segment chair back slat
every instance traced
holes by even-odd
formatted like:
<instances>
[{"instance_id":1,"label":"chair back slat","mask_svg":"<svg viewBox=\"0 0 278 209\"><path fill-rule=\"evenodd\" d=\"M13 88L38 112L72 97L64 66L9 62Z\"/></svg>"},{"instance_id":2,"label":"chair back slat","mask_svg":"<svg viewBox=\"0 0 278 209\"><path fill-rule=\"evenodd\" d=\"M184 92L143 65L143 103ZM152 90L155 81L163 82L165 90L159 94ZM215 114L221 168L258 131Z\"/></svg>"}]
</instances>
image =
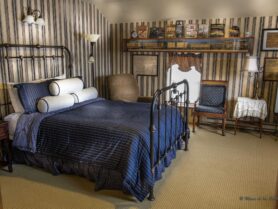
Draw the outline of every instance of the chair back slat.
<instances>
[{"instance_id":1,"label":"chair back slat","mask_svg":"<svg viewBox=\"0 0 278 209\"><path fill-rule=\"evenodd\" d=\"M203 80L201 81L200 94L200 105L209 106L220 107L224 107L226 101L227 95L227 93L228 81L218 80Z\"/></svg>"}]
</instances>

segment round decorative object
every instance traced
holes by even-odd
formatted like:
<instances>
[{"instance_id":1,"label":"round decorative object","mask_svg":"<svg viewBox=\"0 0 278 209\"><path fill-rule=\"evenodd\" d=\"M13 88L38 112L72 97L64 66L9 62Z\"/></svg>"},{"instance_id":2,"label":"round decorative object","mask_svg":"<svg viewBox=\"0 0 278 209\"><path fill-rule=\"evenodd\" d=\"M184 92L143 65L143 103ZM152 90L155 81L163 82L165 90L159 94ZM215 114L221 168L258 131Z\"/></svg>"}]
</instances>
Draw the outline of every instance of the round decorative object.
<instances>
[{"instance_id":1,"label":"round decorative object","mask_svg":"<svg viewBox=\"0 0 278 209\"><path fill-rule=\"evenodd\" d=\"M137 38L138 36L137 32L136 31L132 31L131 34L132 39L133 38Z\"/></svg>"}]
</instances>

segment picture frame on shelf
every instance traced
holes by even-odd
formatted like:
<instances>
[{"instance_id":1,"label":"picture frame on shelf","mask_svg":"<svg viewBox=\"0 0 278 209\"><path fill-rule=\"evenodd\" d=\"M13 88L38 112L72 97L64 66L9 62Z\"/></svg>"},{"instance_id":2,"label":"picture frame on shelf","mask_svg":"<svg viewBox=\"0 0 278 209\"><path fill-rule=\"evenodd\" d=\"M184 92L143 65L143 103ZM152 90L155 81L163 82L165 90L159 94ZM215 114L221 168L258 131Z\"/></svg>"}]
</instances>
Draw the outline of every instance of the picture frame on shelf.
<instances>
[{"instance_id":1,"label":"picture frame on shelf","mask_svg":"<svg viewBox=\"0 0 278 209\"><path fill-rule=\"evenodd\" d=\"M148 26L144 25L140 25L142 26L138 26L137 29L137 34L138 38L144 39L145 37L145 39L148 38Z\"/></svg>"},{"instance_id":2,"label":"picture frame on shelf","mask_svg":"<svg viewBox=\"0 0 278 209\"><path fill-rule=\"evenodd\" d=\"M159 39L164 38L164 32L165 34L164 28L160 27L151 27L150 29L150 33L149 38L155 38L153 39L157 38Z\"/></svg>"},{"instance_id":3,"label":"picture frame on shelf","mask_svg":"<svg viewBox=\"0 0 278 209\"><path fill-rule=\"evenodd\" d=\"M172 25L167 25L165 28L165 38L175 38L176 36L176 27L173 23Z\"/></svg>"},{"instance_id":4,"label":"picture frame on shelf","mask_svg":"<svg viewBox=\"0 0 278 209\"><path fill-rule=\"evenodd\" d=\"M198 38L208 38L209 36L209 25L207 24L199 24L198 29Z\"/></svg>"},{"instance_id":5,"label":"picture frame on shelf","mask_svg":"<svg viewBox=\"0 0 278 209\"><path fill-rule=\"evenodd\" d=\"M225 24L210 24L210 37L225 37Z\"/></svg>"},{"instance_id":6,"label":"picture frame on shelf","mask_svg":"<svg viewBox=\"0 0 278 209\"><path fill-rule=\"evenodd\" d=\"M274 29L263 29L262 32L262 38L261 47L261 51L278 51L278 28Z\"/></svg>"},{"instance_id":7,"label":"picture frame on shelf","mask_svg":"<svg viewBox=\"0 0 278 209\"><path fill-rule=\"evenodd\" d=\"M197 38L198 32L198 25L196 24L186 24L184 28L184 37L187 38Z\"/></svg>"},{"instance_id":8,"label":"picture frame on shelf","mask_svg":"<svg viewBox=\"0 0 278 209\"><path fill-rule=\"evenodd\" d=\"M182 38L184 33L184 21L180 20L177 20L176 23L176 38Z\"/></svg>"},{"instance_id":9,"label":"picture frame on shelf","mask_svg":"<svg viewBox=\"0 0 278 209\"><path fill-rule=\"evenodd\" d=\"M230 27L229 30L229 37L240 37L240 30L239 26L235 25L234 25Z\"/></svg>"},{"instance_id":10,"label":"picture frame on shelf","mask_svg":"<svg viewBox=\"0 0 278 209\"><path fill-rule=\"evenodd\" d=\"M266 81L278 81L278 58L272 57L267 57L264 59L264 63L263 80Z\"/></svg>"},{"instance_id":11,"label":"picture frame on shelf","mask_svg":"<svg viewBox=\"0 0 278 209\"><path fill-rule=\"evenodd\" d=\"M158 38L158 27L151 27L150 30L149 38L153 39L151 38L155 39Z\"/></svg>"},{"instance_id":12,"label":"picture frame on shelf","mask_svg":"<svg viewBox=\"0 0 278 209\"><path fill-rule=\"evenodd\" d=\"M159 55L143 55L133 54L132 57L132 71L135 76L158 76L158 71L159 67L158 60Z\"/></svg>"}]
</instances>

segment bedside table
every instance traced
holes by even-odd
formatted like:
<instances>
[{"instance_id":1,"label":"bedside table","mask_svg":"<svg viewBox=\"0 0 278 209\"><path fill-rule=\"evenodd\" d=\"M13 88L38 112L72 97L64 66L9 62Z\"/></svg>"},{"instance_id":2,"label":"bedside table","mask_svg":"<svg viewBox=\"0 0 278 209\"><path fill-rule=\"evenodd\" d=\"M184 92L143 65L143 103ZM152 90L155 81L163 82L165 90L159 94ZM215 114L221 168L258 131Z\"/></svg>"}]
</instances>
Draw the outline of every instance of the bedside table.
<instances>
[{"instance_id":1,"label":"bedside table","mask_svg":"<svg viewBox=\"0 0 278 209\"><path fill-rule=\"evenodd\" d=\"M4 155L6 150L7 154L7 160L6 164L4 161L5 166L7 163L8 167L8 171L11 172L13 171L12 164L12 147L11 140L9 140L8 126L8 122L0 121L0 140L4 145L4 150L2 150L2 152Z\"/></svg>"},{"instance_id":2,"label":"bedside table","mask_svg":"<svg viewBox=\"0 0 278 209\"><path fill-rule=\"evenodd\" d=\"M267 116L267 104L265 100L261 99L253 99L246 97L238 97L234 112L235 123L235 127L234 134L236 134L238 126L239 121L240 123L240 118L250 117L251 118L255 118L259 119L258 126L260 134L260 139L262 136L263 122Z\"/></svg>"}]
</instances>

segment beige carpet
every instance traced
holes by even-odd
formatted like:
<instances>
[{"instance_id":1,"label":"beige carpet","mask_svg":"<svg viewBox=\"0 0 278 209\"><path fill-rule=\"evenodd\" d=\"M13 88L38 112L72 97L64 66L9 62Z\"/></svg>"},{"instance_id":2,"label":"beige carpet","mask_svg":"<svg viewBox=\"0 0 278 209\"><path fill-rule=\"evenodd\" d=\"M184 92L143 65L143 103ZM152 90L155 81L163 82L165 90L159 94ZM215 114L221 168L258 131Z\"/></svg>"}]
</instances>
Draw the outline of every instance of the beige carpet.
<instances>
[{"instance_id":1,"label":"beige carpet","mask_svg":"<svg viewBox=\"0 0 278 209\"><path fill-rule=\"evenodd\" d=\"M229 132L225 138L215 133L213 129L204 127L197 130L197 134L192 134L190 145L190 152L179 151L177 157L173 162L170 168L164 173L164 177L155 187L156 200L153 202L146 201L139 203L131 197L124 195L119 191L106 191L94 192L94 183L80 177L66 175L54 176L41 170L21 165L14 166L14 173L10 174L6 172L0 171L0 181L3 209L107 209L113 208L122 209L149 208L165 209L163 208L185 209L274 209L275 205L274 197L275 195L278 164L278 142L276 142L274 136L264 135L262 139L258 138L255 133L245 133L241 132L236 136Z\"/></svg>"}]
</instances>

